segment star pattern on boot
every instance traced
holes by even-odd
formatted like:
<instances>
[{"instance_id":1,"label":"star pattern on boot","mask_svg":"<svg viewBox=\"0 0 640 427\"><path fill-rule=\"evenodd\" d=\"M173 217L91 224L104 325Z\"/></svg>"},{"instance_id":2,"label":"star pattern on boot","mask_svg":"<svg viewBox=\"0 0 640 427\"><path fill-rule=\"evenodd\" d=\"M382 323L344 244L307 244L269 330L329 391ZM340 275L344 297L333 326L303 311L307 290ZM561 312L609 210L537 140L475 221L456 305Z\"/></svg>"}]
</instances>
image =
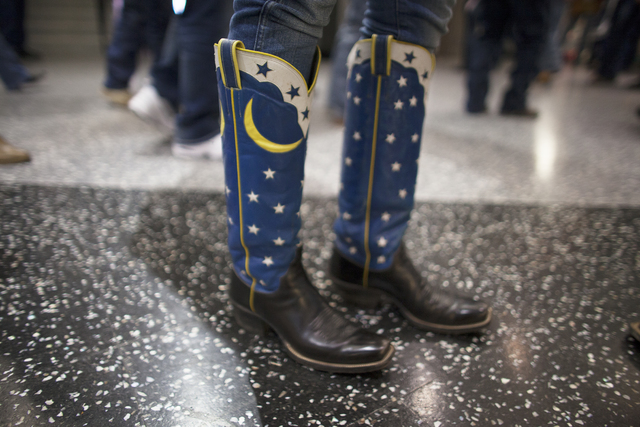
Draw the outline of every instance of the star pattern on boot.
<instances>
[{"instance_id":1,"label":"star pattern on boot","mask_svg":"<svg viewBox=\"0 0 640 427\"><path fill-rule=\"evenodd\" d=\"M268 168L268 170L262 172L264 173L266 177L265 179L274 179L274 176L276 172Z\"/></svg>"},{"instance_id":2,"label":"star pattern on boot","mask_svg":"<svg viewBox=\"0 0 640 427\"><path fill-rule=\"evenodd\" d=\"M247 195L249 198L250 203L251 202L258 202L258 199L259 195L254 193L253 191Z\"/></svg>"}]
</instances>

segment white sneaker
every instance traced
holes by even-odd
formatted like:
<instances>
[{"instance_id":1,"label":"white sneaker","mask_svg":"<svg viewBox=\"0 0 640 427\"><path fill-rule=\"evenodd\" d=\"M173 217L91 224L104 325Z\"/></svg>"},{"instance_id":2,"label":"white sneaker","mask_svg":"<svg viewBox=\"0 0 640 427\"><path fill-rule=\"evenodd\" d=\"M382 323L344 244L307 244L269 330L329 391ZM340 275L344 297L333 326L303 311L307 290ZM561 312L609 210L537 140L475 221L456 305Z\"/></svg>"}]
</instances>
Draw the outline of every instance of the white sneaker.
<instances>
[{"instance_id":1,"label":"white sneaker","mask_svg":"<svg viewBox=\"0 0 640 427\"><path fill-rule=\"evenodd\" d=\"M203 158L213 160L218 160L222 158L222 146L221 135L219 133L210 139L202 142L193 144L181 143L173 141L171 146L172 154L176 157L184 159L199 159Z\"/></svg>"},{"instance_id":2,"label":"white sneaker","mask_svg":"<svg viewBox=\"0 0 640 427\"><path fill-rule=\"evenodd\" d=\"M128 108L142 119L151 123L164 133L171 135L175 132L175 118L176 114L168 101L160 96L154 87L148 84L142 87L128 102Z\"/></svg>"}]
</instances>

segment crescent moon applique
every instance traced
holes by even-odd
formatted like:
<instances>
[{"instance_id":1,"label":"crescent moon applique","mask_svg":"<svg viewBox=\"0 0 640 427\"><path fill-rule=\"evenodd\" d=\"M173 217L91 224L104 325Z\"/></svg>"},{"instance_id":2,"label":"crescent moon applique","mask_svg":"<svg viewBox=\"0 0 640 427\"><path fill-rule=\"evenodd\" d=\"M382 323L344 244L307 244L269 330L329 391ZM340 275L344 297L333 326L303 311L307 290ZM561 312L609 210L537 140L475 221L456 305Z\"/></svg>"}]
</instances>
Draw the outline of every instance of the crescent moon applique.
<instances>
[{"instance_id":1,"label":"crescent moon applique","mask_svg":"<svg viewBox=\"0 0 640 427\"><path fill-rule=\"evenodd\" d=\"M253 120L252 109L253 97L247 104L245 111L245 116L244 123L247 134L256 144L265 150L274 153L283 153L291 151L300 145L303 139L290 144L278 144L267 139L257 129Z\"/></svg>"}]
</instances>

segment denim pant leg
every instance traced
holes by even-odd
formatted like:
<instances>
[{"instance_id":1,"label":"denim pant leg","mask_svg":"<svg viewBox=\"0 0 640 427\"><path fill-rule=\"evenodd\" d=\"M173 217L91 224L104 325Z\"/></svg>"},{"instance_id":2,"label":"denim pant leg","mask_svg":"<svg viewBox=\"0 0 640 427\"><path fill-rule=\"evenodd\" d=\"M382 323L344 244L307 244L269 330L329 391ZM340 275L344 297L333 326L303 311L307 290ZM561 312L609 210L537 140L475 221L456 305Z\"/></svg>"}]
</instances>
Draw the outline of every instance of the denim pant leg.
<instances>
[{"instance_id":1,"label":"denim pant leg","mask_svg":"<svg viewBox=\"0 0 640 427\"><path fill-rule=\"evenodd\" d=\"M0 0L0 32L3 34L6 41L17 54L24 50L25 44L25 30L24 26L25 20L25 0Z\"/></svg>"},{"instance_id":2,"label":"denim pant leg","mask_svg":"<svg viewBox=\"0 0 640 427\"><path fill-rule=\"evenodd\" d=\"M625 68L625 48L631 44L633 51L637 46L637 34L634 38L633 34L640 26L638 18L638 10L639 6L635 0L621 0L617 6L612 21L610 30L603 44L598 73L602 76L610 79L614 79L618 73Z\"/></svg>"},{"instance_id":3,"label":"denim pant leg","mask_svg":"<svg viewBox=\"0 0 640 427\"><path fill-rule=\"evenodd\" d=\"M120 18L115 27L113 37L106 54L107 64L107 74L104 86L111 89L127 89L131 77L135 71L137 54L144 43L144 33L147 22L147 17L145 4L145 0L125 0Z\"/></svg>"},{"instance_id":4,"label":"denim pant leg","mask_svg":"<svg viewBox=\"0 0 640 427\"><path fill-rule=\"evenodd\" d=\"M183 14L177 17L178 21L177 33L179 50L178 86L179 90L179 104L175 140L181 143L196 143L205 141L219 133L219 107L215 66L214 45L219 39L227 35L229 19L232 12L232 2L228 0L188 0Z\"/></svg>"},{"instance_id":5,"label":"denim pant leg","mask_svg":"<svg viewBox=\"0 0 640 427\"><path fill-rule=\"evenodd\" d=\"M562 53L560 47L560 22L566 8L567 3L566 0L551 0L550 4L549 23L546 41L540 59L540 70L543 71L558 72L562 67Z\"/></svg>"},{"instance_id":6,"label":"denim pant leg","mask_svg":"<svg viewBox=\"0 0 640 427\"><path fill-rule=\"evenodd\" d=\"M550 0L532 0L528 1L516 0L509 0L514 24L514 39L516 46L516 65L511 74L511 85L504 97L502 111L522 110L526 108L526 98L528 88L539 72L540 56L545 44L549 24Z\"/></svg>"},{"instance_id":7,"label":"denim pant leg","mask_svg":"<svg viewBox=\"0 0 640 427\"><path fill-rule=\"evenodd\" d=\"M152 78L157 72L157 68L162 66L161 62L165 36L167 32L168 26L173 16L171 2L164 0L144 0L148 11L147 15L148 19L145 31L145 41L153 56L153 60L150 71Z\"/></svg>"},{"instance_id":8,"label":"denim pant leg","mask_svg":"<svg viewBox=\"0 0 640 427\"><path fill-rule=\"evenodd\" d=\"M262 51L279 57L295 66L308 81L311 71L311 65L318 40L322 34L322 28L327 24L336 0L235 0L236 12L232 18L229 38L242 41L248 49ZM420 45L432 50L437 46L451 16L454 0L399 0L392 2L385 0L369 0L362 31L363 37L369 37L373 34L392 35L399 40Z\"/></svg>"},{"instance_id":9,"label":"denim pant leg","mask_svg":"<svg viewBox=\"0 0 640 427\"><path fill-rule=\"evenodd\" d=\"M15 90L19 89L23 82L29 77L29 73L25 67L21 64L17 55L13 49L0 33L0 78L8 90Z\"/></svg>"},{"instance_id":10,"label":"denim pant leg","mask_svg":"<svg viewBox=\"0 0 640 427\"><path fill-rule=\"evenodd\" d=\"M345 17L337 32L331 54L333 62L332 67L331 82L328 100L328 106L333 113L338 117L343 117L346 94L347 82L347 57L354 44L359 40L361 36L360 29L366 8L367 0L350 0L346 12Z\"/></svg>"},{"instance_id":11,"label":"denim pant leg","mask_svg":"<svg viewBox=\"0 0 640 427\"><path fill-rule=\"evenodd\" d=\"M483 0L474 11L474 25L470 32L468 45L469 49L467 58L468 62L467 85L468 96L466 106L467 111L472 113L483 112L486 108L486 99L489 89L491 71L494 67L500 55L502 48L502 41L511 17L510 9L504 0Z\"/></svg>"}]
</instances>

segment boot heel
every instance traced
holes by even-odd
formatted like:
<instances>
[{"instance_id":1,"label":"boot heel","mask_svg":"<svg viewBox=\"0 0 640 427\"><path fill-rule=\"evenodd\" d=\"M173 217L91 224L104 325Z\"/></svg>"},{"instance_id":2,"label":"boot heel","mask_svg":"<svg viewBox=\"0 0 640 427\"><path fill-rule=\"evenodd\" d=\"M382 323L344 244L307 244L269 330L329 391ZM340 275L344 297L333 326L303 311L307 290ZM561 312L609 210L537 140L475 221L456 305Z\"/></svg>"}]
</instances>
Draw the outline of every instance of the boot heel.
<instances>
[{"instance_id":1,"label":"boot heel","mask_svg":"<svg viewBox=\"0 0 640 427\"><path fill-rule=\"evenodd\" d=\"M244 329L262 336L266 335L270 329L269 325L265 322L258 316L252 312L246 309L235 304L233 304L233 313L236 320L239 325Z\"/></svg>"},{"instance_id":2,"label":"boot heel","mask_svg":"<svg viewBox=\"0 0 640 427\"><path fill-rule=\"evenodd\" d=\"M343 298L347 304L358 306L358 307L371 309L376 308L383 304L384 300L383 299L384 295L376 289L366 288L360 285L356 285L338 280L334 278L333 281L337 288L338 292Z\"/></svg>"}]
</instances>

